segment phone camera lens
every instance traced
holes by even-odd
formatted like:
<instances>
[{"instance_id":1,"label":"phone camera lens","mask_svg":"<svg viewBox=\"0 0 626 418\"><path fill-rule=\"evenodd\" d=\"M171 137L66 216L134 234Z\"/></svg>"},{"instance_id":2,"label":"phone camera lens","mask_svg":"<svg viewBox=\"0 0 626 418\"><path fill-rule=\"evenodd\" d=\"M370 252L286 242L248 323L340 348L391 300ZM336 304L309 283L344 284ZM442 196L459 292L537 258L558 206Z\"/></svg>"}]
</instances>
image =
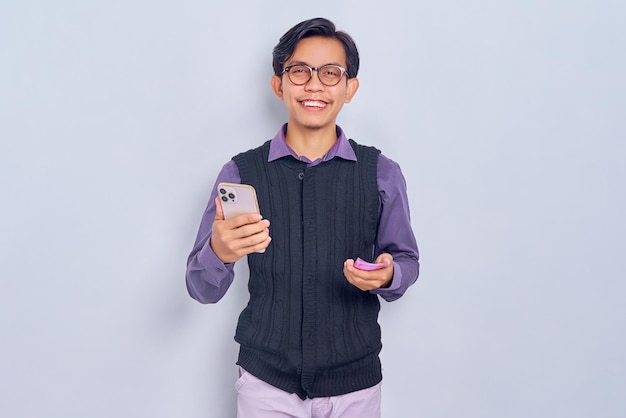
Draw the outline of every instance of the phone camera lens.
<instances>
[{"instance_id":1,"label":"phone camera lens","mask_svg":"<svg viewBox=\"0 0 626 418\"><path fill-rule=\"evenodd\" d=\"M231 193L228 194L228 197L231 199L235 199L235 194L231 192Z\"/></svg>"},{"instance_id":2,"label":"phone camera lens","mask_svg":"<svg viewBox=\"0 0 626 418\"><path fill-rule=\"evenodd\" d=\"M221 200L225 202L229 201L227 200L229 199L225 196L221 196Z\"/></svg>"},{"instance_id":3,"label":"phone camera lens","mask_svg":"<svg viewBox=\"0 0 626 418\"><path fill-rule=\"evenodd\" d=\"M224 188L220 188L219 190L220 194L226 194L226 190Z\"/></svg>"}]
</instances>

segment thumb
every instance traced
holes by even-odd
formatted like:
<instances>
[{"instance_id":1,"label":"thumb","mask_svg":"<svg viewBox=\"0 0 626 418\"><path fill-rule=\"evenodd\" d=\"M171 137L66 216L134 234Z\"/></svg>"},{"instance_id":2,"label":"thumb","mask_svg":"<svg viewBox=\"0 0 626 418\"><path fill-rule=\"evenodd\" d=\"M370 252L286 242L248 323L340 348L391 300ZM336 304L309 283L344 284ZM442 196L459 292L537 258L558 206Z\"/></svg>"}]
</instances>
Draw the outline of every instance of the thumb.
<instances>
[{"instance_id":1,"label":"thumb","mask_svg":"<svg viewBox=\"0 0 626 418\"><path fill-rule=\"evenodd\" d=\"M220 198L219 199L219 195L215 200L216 206L215 216L214 220L223 220L225 219L224 215Z\"/></svg>"},{"instance_id":2,"label":"thumb","mask_svg":"<svg viewBox=\"0 0 626 418\"><path fill-rule=\"evenodd\" d=\"M380 254L375 261L375 263L385 263L385 261L388 265L393 263L393 257L391 254L387 253L382 253L384 254Z\"/></svg>"}]
</instances>

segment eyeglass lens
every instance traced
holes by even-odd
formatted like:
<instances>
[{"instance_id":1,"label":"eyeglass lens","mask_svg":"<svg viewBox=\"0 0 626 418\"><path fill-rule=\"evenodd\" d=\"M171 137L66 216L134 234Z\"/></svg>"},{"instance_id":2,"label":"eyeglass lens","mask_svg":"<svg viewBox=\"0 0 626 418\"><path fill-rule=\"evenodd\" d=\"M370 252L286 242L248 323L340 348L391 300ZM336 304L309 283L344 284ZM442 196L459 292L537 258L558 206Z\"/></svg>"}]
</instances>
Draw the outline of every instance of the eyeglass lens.
<instances>
[{"instance_id":1,"label":"eyeglass lens","mask_svg":"<svg viewBox=\"0 0 626 418\"><path fill-rule=\"evenodd\" d=\"M343 75L342 69L340 67L332 65L327 65L317 69L319 79L324 84L328 86L333 86L339 83ZM308 82L312 76L313 69L307 66L301 65L296 65L289 68L288 73L289 78L295 85L302 85Z\"/></svg>"}]
</instances>

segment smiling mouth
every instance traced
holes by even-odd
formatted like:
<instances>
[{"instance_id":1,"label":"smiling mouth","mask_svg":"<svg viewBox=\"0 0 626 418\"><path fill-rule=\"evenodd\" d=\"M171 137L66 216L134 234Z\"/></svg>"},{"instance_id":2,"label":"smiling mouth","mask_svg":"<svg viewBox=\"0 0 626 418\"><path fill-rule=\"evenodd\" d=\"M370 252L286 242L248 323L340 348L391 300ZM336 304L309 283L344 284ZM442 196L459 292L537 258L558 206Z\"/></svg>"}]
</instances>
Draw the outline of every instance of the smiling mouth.
<instances>
[{"instance_id":1,"label":"smiling mouth","mask_svg":"<svg viewBox=\"0 0 626 418\"><path fill-rule=\"evenodd\" d=\"M300 102L305 108L316 109L321 109L325 108L328 104L327 102L316 100L304 100Z\"/></svg>"}]
</instances>

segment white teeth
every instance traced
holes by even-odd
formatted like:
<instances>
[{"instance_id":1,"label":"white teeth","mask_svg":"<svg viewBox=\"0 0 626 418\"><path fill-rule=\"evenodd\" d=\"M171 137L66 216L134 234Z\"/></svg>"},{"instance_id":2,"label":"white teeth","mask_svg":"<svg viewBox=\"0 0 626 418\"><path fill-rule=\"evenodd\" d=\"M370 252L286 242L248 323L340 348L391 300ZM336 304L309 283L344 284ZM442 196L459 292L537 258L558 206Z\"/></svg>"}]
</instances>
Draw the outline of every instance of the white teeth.
<instances>
[{"instance_id":1,"label":"white teeth","mask_svg":"<svg viewBox=\"0 0 626 418\"><path fill-rule=\"evenodd\" d=\"M304 101L303 104L307 107L316 107L321 108L325 107L325 103L316 101Z\"/></svg>"}]
</instances>

